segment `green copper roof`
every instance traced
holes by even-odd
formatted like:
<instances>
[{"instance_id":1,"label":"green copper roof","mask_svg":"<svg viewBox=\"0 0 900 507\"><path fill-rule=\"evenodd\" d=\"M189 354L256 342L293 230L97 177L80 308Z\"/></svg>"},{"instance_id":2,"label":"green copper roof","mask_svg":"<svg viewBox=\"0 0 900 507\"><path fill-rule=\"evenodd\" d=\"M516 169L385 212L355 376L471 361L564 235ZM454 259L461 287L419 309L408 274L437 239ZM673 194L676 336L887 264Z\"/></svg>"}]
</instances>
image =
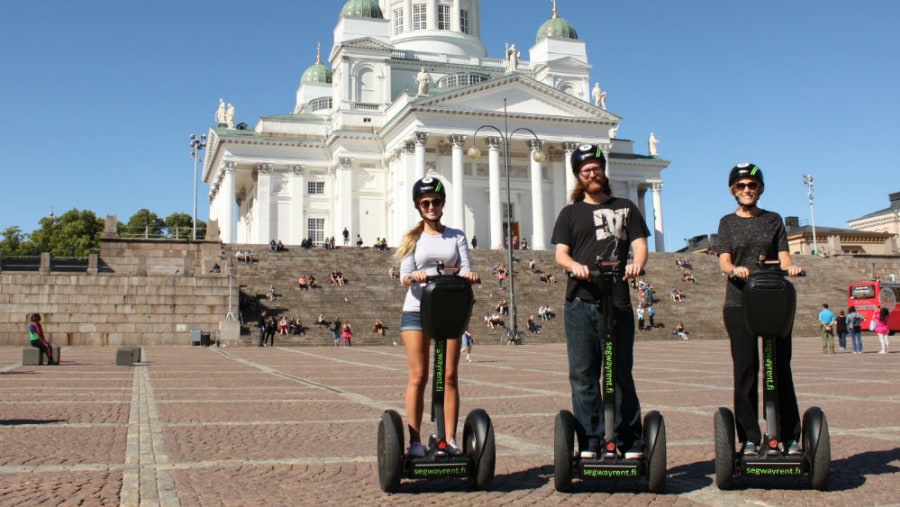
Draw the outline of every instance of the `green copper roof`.
<instances>
[{"instance_id":1,"label":"green copper roof","mask_svg":"<svg viewBox=\"0 0 900 507\"><path fill-rule=\"evenodd\" d=\"M342 17L356 17L365 18L384 19L382 12L378 4L375 0L348 0L342 9L341 14Z\"/></svg>"},{"instance_id":2,"label":"green copper roof","mask_svg":"<svg viewBox=\"0 0 900 507\"><path fill-rule=\"evenodd\" d=\"M332 84L332 70L320 62L318 62L310 67L302 74L301 83Z\"/></svg>"},{"instance_id":3,"label":"green copper roof","mask_svg":"<svg viewBox=\"0 0 900 507\"><path fill-rule=\"evenodd\" d=\"M562 18L554 17L542 24L537 33L536 38L536 42L539 42L548 37L559 38L578 39L577 33L574 27L569 22Z\"/></svg>"}]
</instances>

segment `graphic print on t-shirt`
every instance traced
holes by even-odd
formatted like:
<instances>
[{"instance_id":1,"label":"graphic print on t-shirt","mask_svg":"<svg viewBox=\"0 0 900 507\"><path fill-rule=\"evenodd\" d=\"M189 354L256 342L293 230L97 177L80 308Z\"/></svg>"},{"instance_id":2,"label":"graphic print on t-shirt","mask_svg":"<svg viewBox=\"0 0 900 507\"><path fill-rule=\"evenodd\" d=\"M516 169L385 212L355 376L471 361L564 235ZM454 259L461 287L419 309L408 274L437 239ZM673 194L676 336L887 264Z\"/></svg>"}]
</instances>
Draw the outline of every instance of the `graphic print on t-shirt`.
<instances>
[{"instance_id":1,"label":"graphic print on t-shirt","mask_svg":"<svg viewBox=\"0 0 900 507\"><path fill-rule=\"evenodd\" d=\"M601 258L611 261L617 261L616 248L619 241L627 239L627 229L629 209L625 208L619 209L610 209L602 208L594 211L593 214L596 236L596 240L607 243L604 254Z\"/></svg>"}]
</instances>

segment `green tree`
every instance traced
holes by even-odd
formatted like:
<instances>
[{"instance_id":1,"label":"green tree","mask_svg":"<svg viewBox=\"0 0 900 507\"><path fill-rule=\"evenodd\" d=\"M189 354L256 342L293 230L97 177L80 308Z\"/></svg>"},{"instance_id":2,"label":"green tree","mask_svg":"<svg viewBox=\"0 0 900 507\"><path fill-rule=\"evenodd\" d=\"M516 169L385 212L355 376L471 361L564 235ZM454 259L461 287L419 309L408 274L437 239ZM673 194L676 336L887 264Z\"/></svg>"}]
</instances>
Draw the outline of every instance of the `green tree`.
<instances>
[{"instance_id":1,"label":"green tree","mask_svg":"<svg viewBox=\"0 0 900 507\"><path fill-rule=\"evenodd\" d=\"M99 253L99 240L104 228L104 221L88 210L81 211L73 209L59 216L42 218L39 222L41 227L33 232L30 236L31 243L36 246L38 252L49 252L54 256L73 256L84 257L91 253Z\"/></svg>"},{"instance_id":2,"label":"green tree","mask_svg":"<svg viewBox=\"0 0 900 507\"><path fill-rule=\"evenodd\" d=\"M11 226L1 232L3 239L0 243L0 255L27 255L31 249L31 244L29 240L29 235L22 232L18 226Z\"/></svg>"},{"instance_id":3,"label":"green tree","mask_svg":"<svg viewBox=\"0 0 900 507\"><path fill-rule=\"evenodd\" d=\"M119 230L120 236L133 238L136 237L159 238L165 236L166 223L154 213L145 208L139 210L131 216L125 227L125 231Z\"/></svg>"},{"instance_id":4,"label":"green tree","mask_svg":"<svg viewBox=\"0 0 900 507\"><path fill-rule=\"evenodd\" d=\"M168 237L178 239L188 239L192 238L192 218L190 214L177 212L168 216L165 220ZM197 224L197 231L196 235L197 239L204 239L206 227L206 223L198 219Z\"/></svg>"}]
</instances>

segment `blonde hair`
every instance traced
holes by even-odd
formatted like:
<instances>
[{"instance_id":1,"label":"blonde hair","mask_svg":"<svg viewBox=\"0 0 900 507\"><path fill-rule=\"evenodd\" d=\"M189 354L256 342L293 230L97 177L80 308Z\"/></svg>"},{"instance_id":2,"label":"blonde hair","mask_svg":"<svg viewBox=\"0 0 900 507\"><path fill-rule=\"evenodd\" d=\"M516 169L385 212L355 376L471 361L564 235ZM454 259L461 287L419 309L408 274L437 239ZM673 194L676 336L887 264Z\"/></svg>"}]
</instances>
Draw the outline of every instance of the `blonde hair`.
<instances>
[{"instance_id":1,"label":"blonde hair","mask_svg":"<svg viewBox=\"0 0 900 507\"><path fill-rule=\"evenodd\" d=\"M401 261L415 249L416 244L424 230L424 220L420 220L417 224L406 233L404 235L395 253L396 258Z\"/></svg>"}]
</instances>

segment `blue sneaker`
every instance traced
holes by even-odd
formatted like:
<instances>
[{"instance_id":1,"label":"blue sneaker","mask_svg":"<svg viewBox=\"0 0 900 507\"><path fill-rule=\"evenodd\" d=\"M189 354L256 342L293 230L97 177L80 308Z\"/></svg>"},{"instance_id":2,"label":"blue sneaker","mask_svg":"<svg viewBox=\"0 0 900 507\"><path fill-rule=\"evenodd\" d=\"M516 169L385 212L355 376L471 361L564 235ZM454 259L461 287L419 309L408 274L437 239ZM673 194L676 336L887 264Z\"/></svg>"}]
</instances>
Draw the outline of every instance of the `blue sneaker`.
<instances>
[{"instance_id":1,"label":"blue sneaker","mask_svg":"<svg viewBox=\"0 0 900 507\"><path fill-rule=\"evenodd\" d=\"M745 442L741 451L741 455L742 454L746 456L758 454L758 449L755 443L750 441Z\"/></svg>"},{"instance_id":2,"label":"blue sneaker","mask_svg":"<svg viewBox=\"0 0 900 507\"><path fill-rule=\"evenodd\" d=\"M407 450L407 456L414 458L424 458L428 451L428 448L419 442L415 442L410 444L409 448Z\"/></svg>"},{"instance_id":3,"label":"blue sneaker","mask_svg":"<svg viewBox=\"0 0 900 507\"><path fill-rule=\"evenodd\" d=\"M785 446L785 451L787 455L792 456L796 456L804 454L800 447L798 442L796 440L792 440L787 442Z\"/></svg>"}]
</instances>

